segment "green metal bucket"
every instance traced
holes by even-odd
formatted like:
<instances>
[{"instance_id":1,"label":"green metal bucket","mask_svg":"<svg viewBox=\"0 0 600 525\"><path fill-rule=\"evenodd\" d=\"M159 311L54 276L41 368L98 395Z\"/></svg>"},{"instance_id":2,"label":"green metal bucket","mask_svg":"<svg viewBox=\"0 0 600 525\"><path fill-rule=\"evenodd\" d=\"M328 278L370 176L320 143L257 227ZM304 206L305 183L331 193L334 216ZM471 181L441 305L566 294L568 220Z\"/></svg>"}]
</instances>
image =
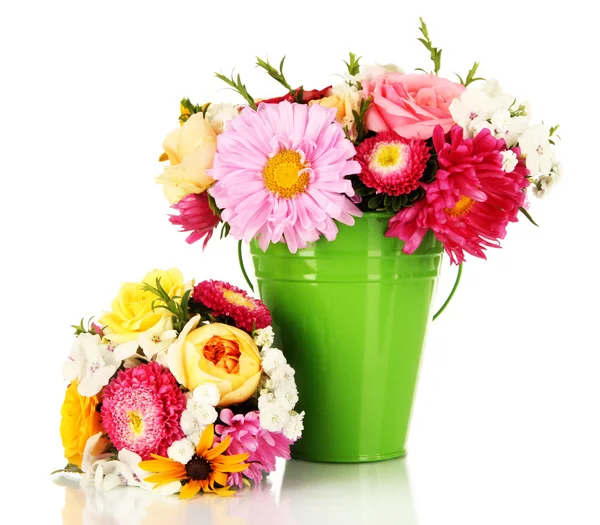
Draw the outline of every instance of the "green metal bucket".
<instances>
[{"instance_id":1,"label":"green metal bucket","mask_svg":"<svg viewBox=\"0 0 600 525\"><path fill-rule=\"evenodd\" d=\"M322 239L292 255L285 244L273 244L264 253L253 240L251 251L261 297L272 312L277 341L295 371L300 398L297 409L306 411L303 437L292 448L292 457L303 460L330 462L363 462L383 460L405 455L405 445L422 349L431 311L431 301L435 289L443 251L442 244L429 233L413 255L402 254L403 241L384 237L390 215L368 212L351 227L340 225L338 237L332 242Z\"/></svg>"}]
</instances>

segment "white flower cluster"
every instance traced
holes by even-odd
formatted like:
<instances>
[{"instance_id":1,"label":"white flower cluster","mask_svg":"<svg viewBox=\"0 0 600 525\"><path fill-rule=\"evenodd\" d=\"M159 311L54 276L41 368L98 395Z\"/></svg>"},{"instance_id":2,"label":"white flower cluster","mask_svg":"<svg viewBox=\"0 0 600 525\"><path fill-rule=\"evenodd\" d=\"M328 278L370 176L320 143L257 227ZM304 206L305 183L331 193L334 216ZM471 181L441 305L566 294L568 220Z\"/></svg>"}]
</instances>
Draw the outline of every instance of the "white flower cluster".
<instances>
[{"instance_id":1,"label":"white flower cluster","mask_svg":"<svg viewBox=\"0 0 600 525\"><path fill-rule=\"evenodd\" d=\"M263 375L258 403L260 414L260 424L264 429L274 432L282 432L288 439L295 441L302 435L304 412L299 414L293 409L298 400L298 394L295 382L293 368L288 364L281 350L275 348L265 347L261 352Z\"/></svg>"},{"instance_id":2,"label":"white flower cluster","mask_svg":"<svg viewBox=\"0 0 600 525\"><path fill-rule=\"evenodd\" d=\"M271 347L274 341L274 332L272 327L269 326L263 329L258 329L253 332L253 337L255 342L258 347L266 348Z\"/></svg>"},{"instance_id":3,"label":"white flower cluster","mask_svg":"<svg viewBox=\"0 0 600 525\"><path fill-rule=\"evenodd\" d=\"M191 447L195 447L199 443L202 433L208 425L215 422L218 416L215 406L219 403L220 398L220 394L216 385L212 383L207 383L197 387L188 397L186 408L182 413L180 422L182 430L187 435L182 441L189 441ZM191 459L192 453L188 458L189 446L185 445L179 441L174 443L169 449L169 457L184 464ZM184 457L188 457L185 461L181 461ZM173 453L176 457L172 456Z\"/></svg>"},{"instance_id":4,"label":"white flower cluster","mask_svg":"<svg viewBox=\"0 0 600 525\"><path fill-rule=\"evenodd\" d=\"M481 88L469 88L458 98L451 103L449 109L454 121L463 128L465 138L474 137L484 129L488 129L496 139L505 139L508 149L518 145L526 160L526 165L533 180L533 193L537 196L543 196L558 178L561 171L560 165L557 161L552 146L550 129L542 124L530 125L531 107L527 102L516 107L515 99L511 94L503 92L496 80L490 80ZM503 169L509 174L517 165L516 156L509 151L503 157Z\"/></svg>"},{"instance_id":5,"label":"white flower cluster","mask_svg":"<svg viewBox=\"0 0 600 525\"><path fill-rule=\"evenodd\" d=\"M69 359L63 366L63 375L66 380L71 381L78 380L79 384L77 389L80 395L90 397L96 395L106 385L125 359L136 353L138 346L136 341L116 345L112 343L104 343L98 334L82 333L73 342Z\"/></svg>"},{"instance_id":6,"label":"white flower cluster","mask_svg":"<svg viewBox=\"0 0 600 525\"><path fill-rule=\"evenodd\" d=\"M142 470L138 465L142 460L139 455L126 449L122 449L116 458L112 453L102 453L107 440L102 437L102 433L98 433L87 440L82 461L83 481L84 486L93 485L97 491L107 491L119 486L131 486L138 487L164 495L171 495L180 491L182 484L178 481L170 482L154 489L154 484L144 480L150 474Z\"/></svg>"}]
</instances>

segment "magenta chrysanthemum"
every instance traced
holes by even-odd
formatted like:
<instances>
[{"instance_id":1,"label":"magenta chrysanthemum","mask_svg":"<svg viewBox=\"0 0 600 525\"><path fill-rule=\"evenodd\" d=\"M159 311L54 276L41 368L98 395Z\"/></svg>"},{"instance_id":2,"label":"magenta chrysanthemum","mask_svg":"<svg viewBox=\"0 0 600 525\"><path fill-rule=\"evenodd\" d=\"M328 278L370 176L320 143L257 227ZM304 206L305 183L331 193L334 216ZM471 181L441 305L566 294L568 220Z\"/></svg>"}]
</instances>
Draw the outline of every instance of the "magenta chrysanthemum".
<instances>
[{"instance_id":1,"label":"magenta chrysanthemum","mask_svg":"<svg viewBox=\"0 0 600 525\"><path fill-rule=\"evenodd\" d=\"M367 139L358 147L356 157L362 168L359 178L367 187L376 189L377 193L381 193L394 196L410 193L419 187L419 180L423 174L430 156L429 149L425 141L404 138L394 132L383 132Z\"/></svg>"},{"instance_id":2,"label":"magenta chrysanthemum","mask_svg":"<svg viewBox=\"0 0 600 525\"><path fill-rule=\"evenodd\" d=\"M238 327L249 332L255 329L263 329L270 325L272 320L271 315L267 307L259 300L251 297L243 290L228 283L215 280L208 280L200 283L195 286L192 297L194 301L201 303L212 310L214 314L218 316L223 315L232 318Z\"/></svg>"},{"instance_id":3,"label":"magenta chrysanthemum","mask_svg":"<svg viewBox=\"0 0 600 525\"><path fill-rule=\"evenodd\" d=\"M271 242L286 242L291 253L324 235L329 240L334 240L338 230L334 219L348 225L354 224L353 216L361 216L362 212L348 199L355 194L351 183L345 176L359 173L360 166L353 158L355 154L354 146L345 136L341 125L335 122L336 110L316 104L310 105L285 102L277 104L260 104L257 111L246 108L217 139L217 151L210 175L218 182L209 191L222 211L222 219L231 226L231 236L246 241L256 238L264 251Z\"/></svg>"},{"instance_id":4,"label":"magenta chrysanthemum","mask_svg":"<svg viewBox=\"0 0 600 525\"><path fill-rule=\"evenodd\" d=\"M104 389L102 404L102 425L117 450L126 449L138 454L144 459L149 459L151 453L165 456L171 443L185 437L180 425L181 414L186 406L186 398L172 373L166 368L155 362L153 362L121 371Z\"/></svg>"},{"instance_id":5,"label":"magenta chrysanthemum","mask_svg":"<svg viewBox=\"0 0 600 525\"><path fill-rule=\"evenodd\" d=\"M276 457L290 459L290 446L292 442L281 433L267 431L260 426L260 413L255 410L244 415L240 414L236 415L229 409L223 409L219 416L225 425L216 424L215 429L221 440L230 435L231 443L227 451L227 455L250 453L246 461L250 466L244 471L243 475L258 483L262 480L263 473L275 470L276 466ZM228 485L243 487L243 478L242 472L229 474Z\"/></svg>"},{"instance_id":6,"label":"magenta chrysanthemum","mask_svg":"<svg viewBox=\"0 0 600 525\"><path fill-rule=\"evenodd\" d=\"M463 139L463 128L456 126L450 131L448 142L441 127L435 129L433 136L439 166L435 181L423 186L427 196L412 207L403 210L390 220L390 227L386 235L390 237L398 237L406 242L404 252L413 253L430 229L441 242L453 263L464 263L464 252L485 259L485 247L500 247L499 240L505 237L508 223L517 221L518 211L525 201L525 189L529 183L527 176L529 172L521 158L513 171L506 173L502 168L502 153L507 151L504 139L496 140L486 128L473 138ZM512 148L512 152L519 158L520 148Z\"/></svg>"},{"instance_id":7,"label":"magenta chrysanthemum","mask_svg":"<svg viewBox=\"0 0 600 525\"><path fill-rule=\"evenodd\" d=\"M203 248L206 248L207 243L211 239L215 227L219 224L220 220L214 213L210 207L208 196L205 192L198 194L190 194L184 197L177 203L171 207L178 211L180 215L169 215L170 222L175 225L181 226L180 232L191 232L186 239L186 243L193 244L204 237Z\"/></svg>"}]
</instances>

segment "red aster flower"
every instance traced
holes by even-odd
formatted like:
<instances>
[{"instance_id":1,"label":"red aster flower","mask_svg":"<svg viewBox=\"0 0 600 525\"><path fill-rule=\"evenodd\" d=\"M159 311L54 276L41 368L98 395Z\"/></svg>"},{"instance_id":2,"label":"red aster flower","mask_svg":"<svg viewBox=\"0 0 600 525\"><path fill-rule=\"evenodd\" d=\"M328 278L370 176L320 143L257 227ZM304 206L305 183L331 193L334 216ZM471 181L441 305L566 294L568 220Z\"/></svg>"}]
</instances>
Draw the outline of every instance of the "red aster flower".
<instances>
[{"instance_id":1,"label":"red aster flower","mask_svg":"<svg viewBox=\"0 0 600 525\"><path fill-rule=\"evenodd\" d=\"M215 316L227 316L233 319L238 328L251 332L253 328L258 329L265 328L271 324L271 314L265 305L259 300L251 297L243 290L225 282L213 280L207 280L196 285L192 296L194 301L201 303L212 310Z\"/></svg>"},{"instance_id":2,"label":"red aster flower","mask_svg":"<svg viewBox=\"0 0 600 525\"><path fill-rule=\"evenodd\" d=\"M419 187L419 180L423 174L430 156L429 149L425 141L414 139L406 139L394 132L384 132L365 140L357 149L356 159L360 164L362 170L359 177L367 187L376 189L378 193L394 196L410 193Z\"/></svg>"}]
</instances>

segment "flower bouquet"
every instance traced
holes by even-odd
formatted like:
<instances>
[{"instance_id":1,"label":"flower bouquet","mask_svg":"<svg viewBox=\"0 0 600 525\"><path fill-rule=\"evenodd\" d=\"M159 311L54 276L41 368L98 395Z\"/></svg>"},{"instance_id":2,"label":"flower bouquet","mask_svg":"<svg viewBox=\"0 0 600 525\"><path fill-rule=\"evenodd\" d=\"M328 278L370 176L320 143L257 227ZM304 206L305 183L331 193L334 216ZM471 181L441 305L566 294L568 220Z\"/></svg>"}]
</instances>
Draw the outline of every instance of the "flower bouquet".
<instances>
[{"instance_id":1,"label":"flower bouquet","mask_svg":"<svg viewBox=\"0 0 600 525\"><path fill-rule=\"evenodd\" d=\"M120 485L137 486L190 499L200 491L228 495L252 481L260 482L265 474L275 469L276 457L290 459L290 445L301 436L303 415L293 410L298 398L293 371L280 350L274 348L270 313L263 303L230 284L218 281L185 284L179 270L156 270L147 274L141 283L124 283L108 311L95 322L76 326L76 338L63 372L69 383L63 405L60 431L68 464L64 471L80 473L84 483L91 483L99 490L108 490Z\"/></svg>"},{"instance_id":2,"label":"flower bouquet","mask_svg":"<svg viewBox=\"0 0 600 525\"><path fill-rule=\"evenodd\" d=\"M476 61L466 75L450 80L440 76L442 50L434 46L422 19L419 40L430 54L433 70L406 73L394 65L360 67L360 59L350 52L344 83L319 89L294 88L283 73L285 58L276 66L258 57L257 65L286 90L284 95L266 99L252 97L239 76L216 75L246 100L243 105L181 102L180 127L166 137L162 159L170 164L157 179L176 213L169 219L187 233L190 244L203 238L205 246L219 224L222 234L250 244L261 296L269 306L289 361L295 368L308 416L303 440L292 451L298 458L331 461L369 461L403 455L416 378L432 298L443 253L459 268L455 291L466 255L485 258L487 248L498 248L510 223L517 222L520 214L535 224L529 212L528 190L539 197L547 193L561 172L553 148L558 126L550 127L531 121L531 107L502 90L497 81L480 78ZM243 267L240 243L240 262L250 288L252 284ZM321 435L332 437L323 445Z\"/></svg>"}]
</instances>

